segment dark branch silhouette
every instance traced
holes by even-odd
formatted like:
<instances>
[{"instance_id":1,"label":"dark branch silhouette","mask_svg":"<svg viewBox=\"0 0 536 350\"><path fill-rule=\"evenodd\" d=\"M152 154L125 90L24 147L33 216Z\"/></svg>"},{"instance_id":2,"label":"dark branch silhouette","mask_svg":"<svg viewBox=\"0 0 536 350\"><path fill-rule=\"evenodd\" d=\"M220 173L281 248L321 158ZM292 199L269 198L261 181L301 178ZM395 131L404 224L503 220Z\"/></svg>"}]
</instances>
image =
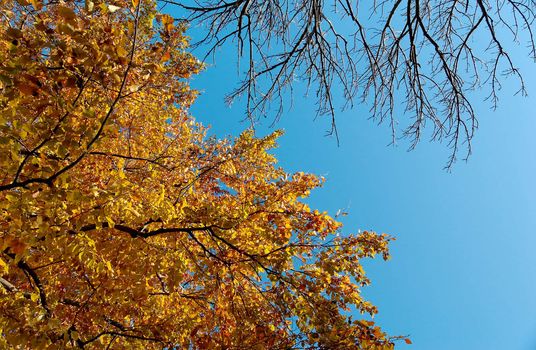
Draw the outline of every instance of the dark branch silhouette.
<instances>
[{"instance_id":1,"label":"dark branch silhouette","mask_svg":"<svg viewBox=\"0 0 536 350\"><path fill-rule=\"evenodd\" d=\"M535 57L535 46L533 30L536 5L535 0L398 0L394 1L306 0L239 0L233 1L211 0L200 1L160 0L164 4L172 4L181 8L186 18L193 26L202 25L206 35L193 45L206 48L206 59L216 54L217 49L230 42L237 44L239 61L247 64L238 86L227 97L229 103L242 95L247 103L247 114L253 123L271 107L275 110L275 122L281 116L286 95L296 82L304 82L315 94L318 114L331 116L331 134L337 135L335 115L341 98L347 101L341 107L351 107L354 102L367 102L372 117L379 122L387 122L391 127L393 144L400 137L408 138L413 149L425 134L435 140L445 140L453 150L446 166L451 167L460 152L467 158L471 153L471 141L478 126L477 113L469 96L471 90L486 86L492 106L496 107L501 81L506 74L518 78L520 93L525 94L525 84L506 43L522 41L527 44L529 56ZM399 118L402 113L408 118Z\"/></svg>"}]
</instances>

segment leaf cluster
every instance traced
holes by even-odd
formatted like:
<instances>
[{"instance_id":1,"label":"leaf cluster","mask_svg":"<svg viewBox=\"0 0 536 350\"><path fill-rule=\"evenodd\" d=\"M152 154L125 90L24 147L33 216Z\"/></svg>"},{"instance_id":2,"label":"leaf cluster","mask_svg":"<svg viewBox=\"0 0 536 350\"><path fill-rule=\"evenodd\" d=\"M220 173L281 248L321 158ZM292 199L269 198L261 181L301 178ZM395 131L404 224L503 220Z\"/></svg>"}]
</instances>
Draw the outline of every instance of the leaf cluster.
<instances>
[{"instance_id":1,"label":"leaf cluster","mask_svg":"<svg viewBox=\"0 0 536 350\"><path fill-rule=\"evenodd\" d=\"M373 316L377 309L360 295L360 288L369 283L359 261L380 254L387 260L389 236L366 232L341 237L341 225L328 215L310 208L302 201L323 179L304 173L290 174L279 168L269 150L275 146L279 132L259 139L250 130L233 139L206 138L206 130L187 113L196 93L189 88L187 79L201 68L199 61L185 51L188 45L183 26L156 11L155 3L144 0L105 2L48 2L19 0L1 2L0 51L0 347L7 349L111 348L115 349L210 348L218 349L289 348L391 349L394 341L371 321L349 319L347 311L356 310Z\"/></svg>"}]
</instances>

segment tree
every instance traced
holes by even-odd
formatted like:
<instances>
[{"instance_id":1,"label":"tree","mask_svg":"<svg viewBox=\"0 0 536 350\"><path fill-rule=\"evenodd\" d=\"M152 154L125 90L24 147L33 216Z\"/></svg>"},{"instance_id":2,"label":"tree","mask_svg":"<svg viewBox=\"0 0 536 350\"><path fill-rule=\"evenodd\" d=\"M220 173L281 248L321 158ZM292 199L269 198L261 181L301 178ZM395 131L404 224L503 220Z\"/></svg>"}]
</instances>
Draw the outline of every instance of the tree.
<instances>
[{"instance_id":1,"label":"tree","mask_svg":"<svg viewBox=\"0 0 536 350\"><path fill-rule=\"evenodd\" d=\"M184 10L183 15L190 23L204 25L206 35L196 44L208 47L207 58L229 41L236 41L239 59L243 58L246 68L238 87L228 95L229 101L246 94L248 116L254 120L276 104L276 119L282 114L286 89L292 89L297 80L303 82L315 92L319 114L331 115L332 133L337 134L335 116L338 94L346 101L345 107L351 106L357 97L362 102L369 102L371 116L379 122L388 122L392 131L392 142L396 142L401 113L411 117L406 121L402 119L402 137L409 137L412 149L424 134L435 140L446 140L453 150L446 167L451 168L461 148L465 148L465 159L471 154L471 141L478 126L477 114L471 102L470 91L485 87L495 108L503 75L512 75L520 81L520 93L525 94L523 78L509 51L512 42L527 44L529 55L536 60L535 40L533 35L536 4L535 0L393 0L357 1L341 0L275 0L271 1L251 0L192 0L160 0L165 4L177 5ZM432 126L426 134L425 125Z\"/></svg>"},{"instance_id":2,"label":"tree","mask_svg":"<svg viewBox=\"0 0 536 350\"><path fill-rule=\"evenodd\" d=\"M374 315L377 309L360 295L360 288L369 284L359 260L380 254L387 260L389 236L366 231L355 235L340 235L341 225L325 213L310 209L302 200L323 180L305 173L287 174L270 153L280 132L258 139L248 130L234 140L206 138L206 130L187 113L197 93L189 88L187 79L201 68L199 61L185 51L188 45L183 25L175 25L172 17L156 12L155 3L147 0L115 1L113 5L98 1L45 3L39 0L1 1L0 38L0 276L0 348L7 349L111 348L115 349L210 348L220 349L287 348L393 349L393 340L370 320L352 320L348 310Z\"/></svg>"}]
</instances>

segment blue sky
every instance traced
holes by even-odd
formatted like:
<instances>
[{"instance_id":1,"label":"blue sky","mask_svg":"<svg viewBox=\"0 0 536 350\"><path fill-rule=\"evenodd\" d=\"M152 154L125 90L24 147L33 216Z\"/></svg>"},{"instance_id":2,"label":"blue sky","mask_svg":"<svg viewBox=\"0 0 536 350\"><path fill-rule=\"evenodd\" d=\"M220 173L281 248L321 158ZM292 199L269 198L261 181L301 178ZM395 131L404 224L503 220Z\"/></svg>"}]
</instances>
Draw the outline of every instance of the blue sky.
<instances>
[{"instance_id":1,"label":"blue sky","mask_svg":"<svg viewBox=\"0 0 536 350\"><path fill-rule=\"evenodd\" d=\"M333 137L324 136L329 127L329 118L315 118L314 99L296 95L292 109L286 111L276 127L286 131L276 152L282 166L291 171L306 171L325 176L327 180L324 187L314 192L309 202L313 207L335 214L340 208L350 213L342 219L348 234L362 228L392 234L398 239L391 245L392 259L387 262L377 260L364 263L374 284L363 292L381 310L375 319L392 335L409 335L414 345L399 344L397 348L418 350L485 349L536 350L536 231L536 189L534 182L536 171L536 120L534 116L536 89L535 66L523 58L524 50L517 56L525 74L530 97L512 96L515 86L513 81L507 82L501 95L500 108L494 112L477 96L475 105L480 116L480 127L473 143L474 153L467 163L458 161L450 174L442 169L449 155L447 145L422 141L413 152L407 152L408 144L402 141L397 147L388 146L390 135L387 126L376 126L368 117L367 107L360 106L337 115L340 147ZM191 111L197 119L212 126L212 133L219 136L236 135L249 125L244 119L244 105L238 102L230 108L223 103L224 95L231 91L237 81L234 50L218 52L216 63L193 80L192 85L203 92ZM270 133L272 119L267 118L257 130L258 135Z\"/></svg>"}]
</instances>

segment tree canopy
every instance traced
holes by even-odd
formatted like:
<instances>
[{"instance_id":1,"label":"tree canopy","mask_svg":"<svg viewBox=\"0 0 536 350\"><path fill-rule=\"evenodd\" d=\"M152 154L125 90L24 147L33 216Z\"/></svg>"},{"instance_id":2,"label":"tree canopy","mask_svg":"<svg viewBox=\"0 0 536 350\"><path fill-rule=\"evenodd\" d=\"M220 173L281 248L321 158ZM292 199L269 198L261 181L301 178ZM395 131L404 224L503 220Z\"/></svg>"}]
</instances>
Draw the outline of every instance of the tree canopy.
<instances>
[{"instance_id":1,"label":"tree canopy","mask_svg":"<svg viewBox=\"0 0 536 350\"><path fill-rule=\"evenodd\" d=\"M446 166L452 166L460 152L465 159L471 152L471 141L478 126L478 112L474 107L472 91L482 89L494 108L497 104L502 81L509 75L519 80L519 93L525 94L525 85L512 44L526 46L526 55L536 60L536 44L533 31L536 12L536 1L532 0L377 0L371 1L327 0L159 0L163 4L172 4L183 10L180 15L195 26L202 25L204 34L195 45L204 45L208 56L214 55L218 60L217 49L232 41L237 45L239 60L244 68L237 88L228 95L229 101L244 95L247 102L247 115L254 121L271 108L277 119L282 114L288 92L301 82L314 93L319 113L331 116L332 133L336 134L336 109L366 102L373 120L390 124L393 144L400 137L408 137L412 149L422 137L446 141L453 150Z\"/></svg>"},{"instance_id":2,"label":"tree canopy","mask_svg":"<svg viewBox=\"0 0 536 350\"><path fill-rule=\"evenodd\" d=\"M341 233L341 224L324 212L312 209L304 201L312 190L324 181L311 174L284 172L270 153L280 132L259 139L249 130L234 139L207 138L205 129L187 113L197 93L189 88L188 78L200 70L200 62L186 51L185 26L158 12L154 2L146 0L119 1L45 2L38 0L7 0L0 2L0 346L4 349L51 349L70 348L151 349L174 348L255 349L322 348L329 349L392 349L395 338L387 336L370 318L356 319L356 312L374 315L377 309L361 296L360 289L369 282L359 261L379 255L387 260L390 236L366 231L350 235Z\"/></svg>"}]
</instances>

